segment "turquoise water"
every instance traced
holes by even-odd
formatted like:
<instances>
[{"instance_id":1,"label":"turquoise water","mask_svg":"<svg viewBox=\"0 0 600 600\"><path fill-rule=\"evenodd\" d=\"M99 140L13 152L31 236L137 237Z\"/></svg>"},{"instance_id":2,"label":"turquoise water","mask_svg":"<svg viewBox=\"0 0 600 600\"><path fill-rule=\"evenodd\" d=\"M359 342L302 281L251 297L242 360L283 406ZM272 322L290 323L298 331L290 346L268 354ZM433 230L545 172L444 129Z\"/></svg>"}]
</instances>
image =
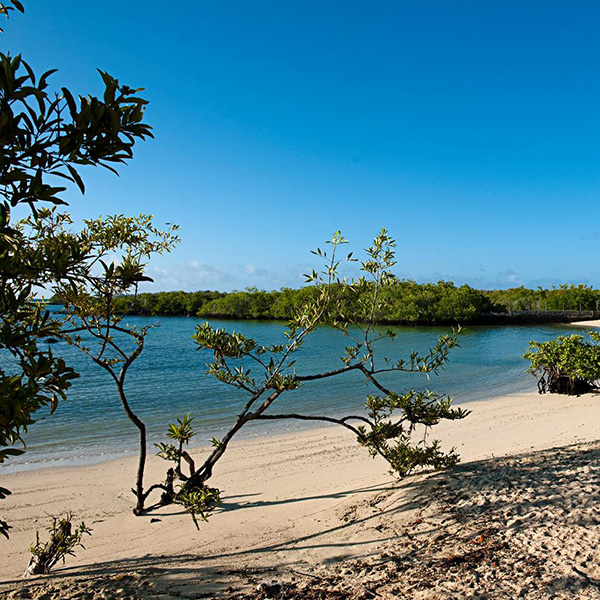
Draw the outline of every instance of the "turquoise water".
<instances>
[{"instance_id":1,"label":"turquoise water","mask_svg":"<svg viewBox=\"0 0 600 600\"><path fill-rule=\"evenodd\" d=\"M127 389L132 407L147 424L150 443L164 439L165 425L188 412L196 418L197 444L220 436L232 422L244 399L244 395L206 375L206 364L212 359L209 351L199 350L190 338L199 319L182 317L156 318L128 317L127 322L139 326L158 322L160 326L150 331L143 354L130 370ZM22 469L102 461L135 450L137 431L124 415L109 376L76 349L62 344L54 344L54 352L65 357L82 375L70 391L68 401L61 403L54 415L48 417L44 410L37 414L40 420L26 433L27 453L1 467L3 472ZM545 341L563 333L573 333L573 327L545 326L468 327L460 333L460 348L453 349L447 367L440 375L428 381L425 375L399 373L386 376L384 382L397 391L414 386L449 393L458 401L468 401L535 389L535 379L526 372L527 362L520 358L531 340ZM339 415L343 413L361 411L366 393L373 393L358 373L308 383L278 399L275 409L316 414ZM316 330L296 356L298 373L313 373L342 366L339 358L349 339L339 332L324 327ZM450 328L397 327L398 338L380 343L379 355L397 359L410 356L411 350L426 351L440 336L449 332ZM244 332L262 343L283 343L283 323L258 321L210 321L213 325ZM250 424L244 432L246 436L262 435L268 430L285 431L307 425L288 421Z\"/></svg>"}]
</instances>

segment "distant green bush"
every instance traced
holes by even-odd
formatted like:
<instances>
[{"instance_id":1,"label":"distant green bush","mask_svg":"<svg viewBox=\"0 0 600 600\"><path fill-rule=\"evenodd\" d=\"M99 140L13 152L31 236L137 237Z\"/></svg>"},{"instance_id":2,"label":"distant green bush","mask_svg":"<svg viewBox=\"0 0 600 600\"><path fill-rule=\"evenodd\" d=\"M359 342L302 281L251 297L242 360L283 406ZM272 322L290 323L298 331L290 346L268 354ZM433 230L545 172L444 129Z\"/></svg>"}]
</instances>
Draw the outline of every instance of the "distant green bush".
<instances>
[{"instance_id":1,"label":"distant green bush","mask_svg":"<svg viewBox=\"0 0 600 600\"><path fill-rule=\"evenodd\" d=\"M535 375L540 375L538 382L539 393L547 392L560 394L579 395L597 387L597 383L600 379L600 343L600 332L589 331L592 342L585 342L581 335L561 336L554 340L546 342L539 342L531 341L529 351L522 356L531 362L529 372Z\"/></svg>"}]
</instances>

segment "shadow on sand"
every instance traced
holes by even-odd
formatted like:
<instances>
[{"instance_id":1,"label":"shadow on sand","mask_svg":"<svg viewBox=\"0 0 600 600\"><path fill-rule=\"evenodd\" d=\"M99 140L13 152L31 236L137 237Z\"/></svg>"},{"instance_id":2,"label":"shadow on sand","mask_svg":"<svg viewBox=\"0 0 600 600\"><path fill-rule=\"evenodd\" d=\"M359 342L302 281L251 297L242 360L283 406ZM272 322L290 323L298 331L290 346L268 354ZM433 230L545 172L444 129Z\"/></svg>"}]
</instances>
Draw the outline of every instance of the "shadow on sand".
<instances>
[{"instance_id":1,"label":"shadow on sand","mask_svg":"<svg viewBox=\"0 0 600 600\"><path fill-rule=\"evenodd\" d=\"M306 568L305 557L318 548L348 548L348 555L381 561L381 545L386 547L384 556L413 565L422 564L423 568L438 564L422 543L407 544L407 539L431 539L448 535L447 522L477 524L462 536L476 535L482 523L501 532L512 528L523 533L523 539L543 521L544 527L560 524L565 533L594 530L600 525L600 449L597 443L556 448L504 458L494 458L462 464L449 471L410 477L401 482L386 482L380 485L346 490L324 496L309 496L272 501L254 499L258 494L232 495L225 498L221 510L237 510L302 502L310 499L333 498L347 501L347 513L334 525L307 535L294 536L290 527L288 539L225 553L203 554L202 550L174 556L156 555L103 562L74 568L64 567L44 579L44 585L61 589L60 595L47 598L70 598L69 586L79 582L103 580L107 585L123 585L123 574L135 573L139 597L213 597L265 577L274 577L282 574L276 566L284 564L283 571L302 574ZM560 542L552 547L553 552L563 552L563 571L557 570L550 579L543 577L543 547L521 550L529 553L535 569L541 569L538 582L533 578L531 597L542 598L562 593L572 597L586 597L593 592L599 597L600 584L597 573L569 563L569 544ZM15 581L3 582L4 589L24 589L39 585L39 579L26 583ZM501 586L489 597L483 585L481 598L509 598ZM468 584L469 572L464 563L461 576ZM365 533L359 541L352 541L357 530ZM428 511L429 517L420 520L414 516ZM440 505L439 518L431 507L436 503ZM330 564L332 572L340 571L339 565ZM411 524L419 522L418 529L410 530ZM402 547L402 552L394 552L394 547ZM481 566L473 563L473 573ZM356 548L365 547L364 554ZM573 543L585 542L585 537Z\"/></svg>"}]
</instances>

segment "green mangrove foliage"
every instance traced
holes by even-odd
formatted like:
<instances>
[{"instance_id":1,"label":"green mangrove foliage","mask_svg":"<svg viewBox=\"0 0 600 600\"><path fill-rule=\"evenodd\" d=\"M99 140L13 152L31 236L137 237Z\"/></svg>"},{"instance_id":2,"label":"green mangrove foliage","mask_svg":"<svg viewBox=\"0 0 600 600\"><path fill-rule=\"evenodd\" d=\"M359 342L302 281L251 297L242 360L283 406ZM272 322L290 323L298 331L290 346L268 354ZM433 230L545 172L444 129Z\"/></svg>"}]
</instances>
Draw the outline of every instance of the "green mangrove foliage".
<instances>
[{"instance_id":1,"label":"green mangrove foliage","mask_svg":"<svg viewBox=\"0 0 600 600\"><path fill-rule=\"evenodd\" d=\"M587 311L598 310L600 306L600 290L595 290L591 287L584 284L575 285L561 284L560 286L549 289L537 288L536 290L528 289L522 286L505 290L496 290L484 292L496 309L507 311Z\"/></svg>"},{"instance_id":2,"label":"green mangrove foliage","mask_svg":"<svg viewBox=\"0 0 600 600\"><path fill-rule=\"evenodd\" d=\"M554 340L543 342L530 341L530 350L522 356L530 362L529 372L539 377L538 384L539 393L552 393L578 395L589 391L597 387L600 380L600 332L588 331L591 341L585 341L582 335L559 336Z\"/></svg>"},{"instance_id":3,"label":"green mangrove foliage","mask_svg":"<svg viewBox=\"0 0 600 600\"><path fill-rule=\"evenodd\" d=\"M137 96L137 90L121 84L107 73L99 71L104 88L99 96L76 96L66 88L50 88L55 69L39 75L20 57L0 52L0 331L0 349L4 359L0 368L0 462L23 452L23 434L34 421L39 410L47 406L51 413L64 398L77 373L55 354L48 343L57 338L60 325L44 306L34 300L34 294L59 282L77 281L87 269L88 254L71 236L56 235L42 223L48 215L39 206L65 205L63 183L75 185L83 194L85 187L80 172L83 167L104 167L116 173L115 167L132 159L135 143L151 136L150 127L143 122L145 101ZM0 14L7 16L12 9L23 13L23 4L15 0L0 4ZM15 222L15 213L40 223L33 227ZM0 534L8 536L8 524L0 519ZM0 487L0 499L11 493Z\"/></svg>"},{"instance_id":4,"label":"green mangrove foliage","mask_svg":"<svg viewBox=\"0 0 600 600\"><path fill-rule=\"evenodd\" d=\"M181 497L191 491L204 489L216 464L225 453L234 436L250 422L293 419L337 424L351 431L370 452L387 460L393 472L402 477L421 467L439 468L453 465L459 460L455 451L443 452L438 442L429 440L428 430L442 420L463 419L469 412L452 406L450 397L427 390L394 390L383 383L381 375L409 373L437 374L447 361L449 351L458 344L455 335L441 337L433 348L424 355L413 353L408 359L379 355L377 342L397 335L392 331L383 332L373 327L378 313L388 301L387 288L395 282L389 270L395 263L395 243L384 228L374 241L361 265L363 276L352 283L339 278L340 251L347 241L337 232L328 243L331 248L314 252L325 262L322 270L313 272L306 277L311 286L307 301L296 310L289 321L283 344L263 345L244 334L213 327L206 322L199 325L193 338L200 348L211 349L213 357L207 371L219 381L244 393L246 398L234 423L221 439L213 439L213 450L188 476L179 471L183 482L177 495ZM291 394L306 382L344 376L353 372L361 373L374 392L367 397L365 413L336 417L298 412L279 413L274 410L280 397ZM307 374L299 371L294 357L318 324L326 324L342 331L348 337L348 344L342 349L339 367L328 371ZM350 301L361 318L349 329L344 309ZM179 460L182 444L159 449L169 458ZM345 260L355 261L350 253Z\"/></svg>"},{"instance_id":5,"label":"green mangrove foliage","mask_svg":"<svg viewBox=\"0 0 600 600\"><path fill-rule=\"evenodd\" d=\"M181 461L184 460L188 463L191 474L195 469L193 460L183 446L188 446L190 441L196 434L192 426L194 419L187 413L182 419L177 418L177 423L171 423L168 428L167 437L175 442L154 444L158 449L157 455L161 458L167 461L172 461L174 465L173 471L180 479L182 474L181 467Z\"/></svg>"},{"instance_id":6,"label":"green mangrove foliage","mask_svg":"<svg viewBox=\"0 0 600 600\"><path fill-rule=\"evenodd\" d=\"M408 324L445 324L470 323L492 313L507 313L525 311L545 312L550 311L586 311L597 310L600 305L600 291L585 285L563 285L549 290L541 289L533 290L521 287L504 290L481 291L467 285L457 286L450 282L427 283L421 284L391 277L389 284L380 291L380 297L385 301L375 314L376 322L383 324L401 323ZM254 288L226 293L214 291L141 293L136 298L126 297L115 299L117 310L127 314L166 316L180 315L206 318L290 320L306 302L314 300L314 287L309 286L298 289L283 288L277 291L265 291ZM356 295L344 294L340 301L340 317L353 321L360 320L359 301ZM371 293L366 287L364 292L367 297Z\"/></svg>"},{"instance_id":7,"label":"green mangrove foliage","mask_svg":"<svg viewBox=\"0 0 600 600\"><path fill-rule=\"evenodd\" d=\"M200 314L202 307L214 300L225 296L223 292L209 291L186 292L180 291L174 292L140 293L134 296L122 296L114 299L115 309L122 314L132 314L150 316L196 316Z\"/></svg>"},{"instance_id":8,"label":"green mangrove foliage","mask_svg":"<svg viewBox=\"0 0 600 600\"><path fill-rule=\"evenodd\" d=\"M148 315L184 315L208 318L247 319L267 319L289 321L308 302L315 301L315 287L308 286L298 289L284 288L278 291L266 291L253 288L227 293L206 291L192 292L161 292L156 294L144 293L135 298L118 298L115 304L121 312ZM491 311L495 308L485 294L466 285L458 287L449 282L440 281L436 284L420 284L410 281L401 281L391 276L388 286L379 291L382 302L374 317L378 323L423 323L427 324L469 322L480 314ZM334 284L331 289L338 287L337 294L340 301L338 318L353 321L367 317L360 314L361 299L355 293L349 294L342 284ZM367 284L362 290L365 299L371 298L372 291Z\"/></svg>"}]
</instances>

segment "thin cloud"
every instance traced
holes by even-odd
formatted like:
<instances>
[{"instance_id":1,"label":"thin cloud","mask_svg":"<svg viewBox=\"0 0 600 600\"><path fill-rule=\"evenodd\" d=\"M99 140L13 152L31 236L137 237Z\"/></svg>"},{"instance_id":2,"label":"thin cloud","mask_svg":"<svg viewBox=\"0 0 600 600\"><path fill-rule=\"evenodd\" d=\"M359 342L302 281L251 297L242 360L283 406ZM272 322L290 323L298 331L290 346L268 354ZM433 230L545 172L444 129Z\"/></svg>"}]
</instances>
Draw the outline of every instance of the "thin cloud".
<instances>
[{"instance_id":1,"label":"thin cloud","mask_svg":"<svg viewBox=\"0 0 600 600\"><path fill-rule=\"evenodd\" d=\"M154 266L150 266L147 270L147 273L154 281L139 287L145 291L157 291L180 290L193 291L203 289L215 289L227 286L232 280L231 275L220 270L213 266L202 263L198 261L189 261L183 264L177 264L168 269Z\"/></svg>"},{"instance_id":2,"label":"thin cloud","mask_svg":"<svg viewBox=\"0 0 600 600\"><path fill-rule=\"evenodd\" d=\"M600 231L596 230L597 231L590 232L582 236L581 239L587 241L600 241Z\"/></svg>"},{"instance_id":3,"label":"thin cloud","mask_svg":"<svg viewBox=\"0 0 600 600\"><path fill-rule=\"evenodd\" d=\"M264 278L269 276L269 272L266 269L258 267L255 265L248 264L243 266L242 270L248 275Z\"/></svg>"}]
</instances>

